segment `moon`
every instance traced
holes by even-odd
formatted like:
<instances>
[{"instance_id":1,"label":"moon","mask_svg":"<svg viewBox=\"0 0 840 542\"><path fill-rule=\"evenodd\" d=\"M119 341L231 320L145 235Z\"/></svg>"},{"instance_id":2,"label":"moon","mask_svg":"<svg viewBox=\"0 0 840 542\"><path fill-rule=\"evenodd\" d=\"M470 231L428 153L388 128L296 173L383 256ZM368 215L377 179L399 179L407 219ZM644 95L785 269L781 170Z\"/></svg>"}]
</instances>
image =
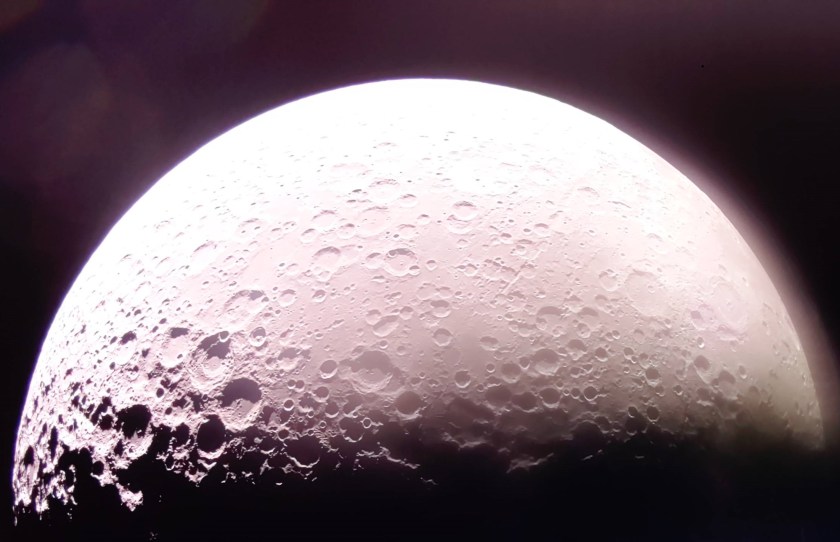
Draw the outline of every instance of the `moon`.
<instances>
[{"instance_id":1,"label":"moon","mask_svg":"<svg viewBox=\"0 0 840 542\"><path fill-rule=\"evenodd\" d=\"M75 504L74 482L61 467L63 456L85 452L99 486L115 488L124 507L133 510L144 505L144 492L122 476L139 460L160 462L169 473L195 485L211 474L230 480L268 476L306 481L336 469L363 470L383 465L429 484L440 482L421 454L406 452L400 441L411 437L414 446L489 450L508 472L528 472L551 458L554 447L585 431L619 443L648 426L671 435L698 435L723 448L745 430L818 448L823 444L822 420L807 359L781 298L758 259L717 206L693 183L651 150L606 122L563 103L525 91L475 82L448 80L396 80L348 87L292 102L241 124L200 149L157 182L118 222L90 258L66 296L46 336L30 385L18 432L13 477L16 512L46 513L52 503Z\"/></svg>"}]
</instances>

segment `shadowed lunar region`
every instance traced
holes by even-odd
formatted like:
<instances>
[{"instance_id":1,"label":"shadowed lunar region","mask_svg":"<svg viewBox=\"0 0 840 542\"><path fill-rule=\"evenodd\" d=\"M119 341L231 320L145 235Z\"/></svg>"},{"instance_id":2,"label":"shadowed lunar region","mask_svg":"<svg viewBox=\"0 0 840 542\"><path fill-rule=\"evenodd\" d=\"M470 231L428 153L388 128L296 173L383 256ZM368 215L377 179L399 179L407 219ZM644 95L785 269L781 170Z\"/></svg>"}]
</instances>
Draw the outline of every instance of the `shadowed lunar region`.
<instances>
[{"instance_id":1,"label":"shadowed lunar region","mask_svg":"<svg viewBox=\"0 0 840 542\"><path fill-rule=\"evenodd\" d=\"M370 536L411 528L394 536L533 536L539 539L697 536L790 535L757 518L784 500L778 518L795 513L798 484L816 484L824 436L822 419L804 350L777 290L743 238L709 198L671 165L615 127L568 105L520 90L461 80L398 80L349 87L299 100L254 118L206 145L167 174L116 224L72 285L47 335L31 382L18 434L13 475L16 519L24 529L52 528L79 539L92 534L141 540L257 536Z\"/></svg>"}]
</instances>

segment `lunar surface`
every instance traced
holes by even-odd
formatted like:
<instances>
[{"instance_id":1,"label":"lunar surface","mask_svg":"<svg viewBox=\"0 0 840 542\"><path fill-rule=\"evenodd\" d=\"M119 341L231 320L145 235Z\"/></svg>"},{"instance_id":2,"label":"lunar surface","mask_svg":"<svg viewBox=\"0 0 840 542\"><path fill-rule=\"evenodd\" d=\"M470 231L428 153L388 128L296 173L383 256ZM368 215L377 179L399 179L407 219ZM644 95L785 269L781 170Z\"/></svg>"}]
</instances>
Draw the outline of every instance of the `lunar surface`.
<instances>
[{"instance_id":1,"label":"lunar surface","mask_svg":"<svg viewBox=\"0 0 840 542\"><path fill-rule=\"evenodd\" d=\"M524 91L464 81L406 80L354 86L300 100L254 118L201 148L154 185L113 228L74 282L51 326L32 377L18 433L13 476L16 512L46 513L52 503L75 504L77 478L62 457L85 457L97 485L113 488L126 509L143 508L145 495L131 468L139 462L159 464L172 476L194 485L209 476L228 481L271 476L278 482L312 480L331 471L381 469L431 485L439 482L417 447L486 451L508 472L526 472L551 459L558 446L583 434L618 443L651 426L664 435L698 435L723 448L743 430L819 448L823 442L822 421L807 360L782 301L756 256L714 203L671 165L618 129L573 107Z\"/></svg>"}]
</instances>

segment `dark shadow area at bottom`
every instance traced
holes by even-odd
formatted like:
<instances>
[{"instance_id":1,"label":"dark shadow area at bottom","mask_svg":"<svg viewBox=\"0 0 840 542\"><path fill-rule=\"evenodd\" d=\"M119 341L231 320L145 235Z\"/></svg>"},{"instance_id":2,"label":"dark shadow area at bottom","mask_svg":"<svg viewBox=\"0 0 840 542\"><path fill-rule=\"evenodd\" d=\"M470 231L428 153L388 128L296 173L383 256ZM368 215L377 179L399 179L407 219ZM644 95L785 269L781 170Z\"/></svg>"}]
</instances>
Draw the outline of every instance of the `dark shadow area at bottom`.
<instances>
[{"instance_id":1,"label":"dark shadow area at bottom","mask_svg":"<svg viewBox=\"0 0 840 542\"><path fill-rule=\"evenodd\" d=\"M749 434L723 451L705 446L701 440L680 438L648 431L623 442L606 442L595 432L583 431L571 441L558 444L551 459L531 470L507 472L494 450L480 449L465 451L444 446L416 449L425 477L432 476L438 484L430 484L384 461L362 469L332 467L308 481L271 470L250 481L224 481L224 475L212 470L198 486L169 471L156 459L142 460L132 474L132 484L144 492L144 503L133 513L121 505L115 487L102 487L91 475L91 459L85 454L69 454L66 463L74 473L76 506L69 507L52 501L48 515L40 518L29 511L19 510L16 534L21 540L148 541L221 540L542 540L833 541L840 539L840 478L833 453L804 451L789 443L769 442Z\"/></svg>"}]
</instances>

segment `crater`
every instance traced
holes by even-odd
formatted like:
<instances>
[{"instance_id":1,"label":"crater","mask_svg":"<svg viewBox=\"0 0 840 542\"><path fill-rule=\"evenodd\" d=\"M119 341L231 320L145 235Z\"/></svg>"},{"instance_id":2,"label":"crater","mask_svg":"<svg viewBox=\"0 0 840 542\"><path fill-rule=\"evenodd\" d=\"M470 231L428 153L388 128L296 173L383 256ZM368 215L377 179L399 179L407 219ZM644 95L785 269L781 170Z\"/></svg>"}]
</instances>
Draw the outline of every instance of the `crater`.
<instances>
[{"instance_id":1,"label":"crater","mask_svg":"<svg viewBox=\"0 0 840 542\"><path fill-rule=\"evenodd\" d=\"M216 451L224 445L226 429L224 424L218 416L212 415L199 427L196 436L196 443L200 451L209 452Z\"/></svg>"},{"instance_id":2,"label":"crater","mask_svg":"<svg viewBox=\"0 0 840 542\"><path fill-rule=\"evenodd\" d=\"M141 435L145 433L151 419L151 412L147 406L137 404L117 412L116 416L117 424L117 428L121 430L126 437L132 437L136 435Z\"/></svg>"},{"instance_id":3,"label":"crater","mask_svg":"<svg viewBox=\"0 0 840 542\"><path fill-rule=\"evenodd\" d=\"M222 391L221 400L221 406L226 408L238 400L246 401L253 404L259 401L262 395L259 385L253 380L246 378L239 378L229 382Z\"/></svg>"}]
</instances>

